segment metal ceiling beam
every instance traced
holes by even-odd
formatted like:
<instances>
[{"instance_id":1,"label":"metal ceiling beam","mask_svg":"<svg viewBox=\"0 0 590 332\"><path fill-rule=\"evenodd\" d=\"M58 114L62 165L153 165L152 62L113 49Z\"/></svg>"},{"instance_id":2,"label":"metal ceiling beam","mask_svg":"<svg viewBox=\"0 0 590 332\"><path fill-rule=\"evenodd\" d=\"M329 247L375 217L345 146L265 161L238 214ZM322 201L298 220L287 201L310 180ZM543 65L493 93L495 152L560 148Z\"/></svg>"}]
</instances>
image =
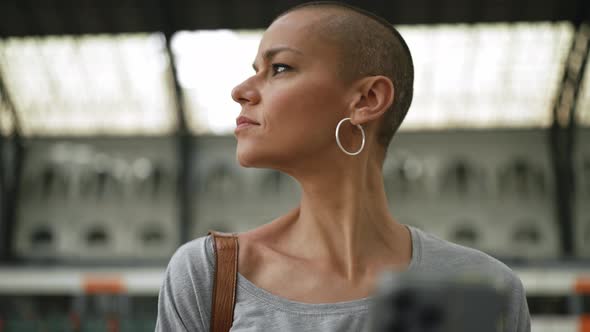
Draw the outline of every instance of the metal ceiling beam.
<instances>
[{"instance_id":1,"label":"metal ceiling beam","mask_svg":"<svg viewBox=\"0 0 590 332\"><path fill-rule=\"evenodd\" d=\"M184 243L190 240L190 230L192 222L191 204L193 191L192 190L191 179L193 146L192 139L187 120L184 99L184 94L178 78L178 71L173 51L171 45L172 36L175 31L173 27L172 18L173 9L168 1L160 0L160 11L162 19L161 31L165 34L167 55L171 70L173 81L177 120L177 135L178 175L177 180L178 191L177 191L179 215L179 225L178 229L180 242Z\"/></svg>"},{"instance_id":2,"label":"metal ceiling beam","mask_svg":"<svg viewBox=\"0 0 590 332\"><path fill-rule=\"evenodd\" d=\"M0 89L2 93L0 102L2 102L11 114L13 122L13 131L9 137L3 137L0 135L0 190L2 190L0 208L0 262L10 261L13 257L12 253L14 228L16 220L16 208L18 200L18 192L22 168L23 155L24 151L21 134L19 118L3 80L2 72L0 69ZM9 167L5 168L8 163L4 158L5 156L4 151L10 143L10 151L12 155Z\"/></svg>"},{"instance_id":3,"label":"metal ceiling beam","mask_svg":"<svg viewBox=\"0 0 590 332\"><path fill-rule=\"evenodd\" d=\"M574 231L574 223L573 216L575 197L574 147L575 141L575 111L583 77L590 53L590 22L584 22L577 25L570 50L565 65L562 80L553 109L554 120L550 132L551 148L556 182L555 195L557 219L559 224L562 253L565 257L571 257L575 254Z\"/></svg>"},{"instance_id":4,"label":"metal ceiling beam","mask_svg":"<svg viewBox=\"0 0 590 332\"><path fill-rule=\"evenodd\" d=\"M170 31L225 28L238 29L256 29L265 28L277 14L295 5L307 1L295 0L285 0L281 1L261 0L242 1L232 0L219 1L211 0L166 0L166 12L162 11L161 1L157 0L56 0L35 2L33 7L30 0L6 0L0 2L0 37L17 36L46 35L154 32L166 29ZM586 19L590 18L589 7L581 5L585 0L402 0L386 2L379 0L345 0L345 2L376 12L395 24L427 24L530 21L576 21L581 17Z\"/></svg>"}]
</instances>

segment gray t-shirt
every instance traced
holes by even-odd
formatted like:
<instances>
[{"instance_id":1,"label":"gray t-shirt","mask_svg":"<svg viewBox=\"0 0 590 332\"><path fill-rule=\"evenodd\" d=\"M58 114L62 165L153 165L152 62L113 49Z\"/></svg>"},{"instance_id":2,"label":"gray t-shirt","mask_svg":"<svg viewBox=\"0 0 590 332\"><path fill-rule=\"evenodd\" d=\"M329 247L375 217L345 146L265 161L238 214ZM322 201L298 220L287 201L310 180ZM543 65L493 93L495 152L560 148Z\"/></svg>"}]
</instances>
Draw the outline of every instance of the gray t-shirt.
<instances>
[{"instance_id":1,"label":"gray t-shirt","mask_svg":"<svg viewBox=\"0 0 590 332\"><path fill-rule=\"evenodd\" d=\"M345 302L322 304L311 304L292 301L272 294L256 286L239 273L232 331L362 331L368 320L368 310L372 297ZM210 326L212 283L215 263L212 237L206 236L190 241L179 248L170 260L159 295L156 331L209 331ZM429 274L475 273L496 276L503 281L510 295L504 332L530 332L530 318L524 290L521 281L507 266L482 252L445 241L415 228L410 227L412 238L412 256L408 271Z\"/></svg>"}]
</instances>

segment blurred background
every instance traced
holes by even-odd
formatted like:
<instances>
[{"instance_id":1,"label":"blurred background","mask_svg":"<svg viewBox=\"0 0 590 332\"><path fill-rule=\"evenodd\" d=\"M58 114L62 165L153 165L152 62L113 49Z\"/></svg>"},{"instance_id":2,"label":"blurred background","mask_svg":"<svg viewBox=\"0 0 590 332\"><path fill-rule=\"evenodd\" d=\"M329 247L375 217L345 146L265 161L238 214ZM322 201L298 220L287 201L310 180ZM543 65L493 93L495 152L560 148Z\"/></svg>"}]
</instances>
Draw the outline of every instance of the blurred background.
<instances>
[{"instance_id":1,"label":"blurred background","mask_svg":"<svg viewBox=\"0 0 590 332\"><path fill-rule=\"evenodd\" d=\"M158 291L167 261L179 245L213 230L243 231L270 221L297 204L299 192L293 180L273 170L241 169L235 160L233 129L240 107L231 100L230 89L252 73L251 65L263 30L277 14L301 1L125 0L0 1L0 331L152 331L155 325ZM590 3L586 0L405 0L387 1L345 1L372 11L396 24L412 50L416 70L414 102L399 134L394 138L384 170L392 214L402 223L413 225L451 241L482 250L510 265L524 282L533 319L533 331L590 331L590 224L590 25Z\"/></svg>"}]
</instances>

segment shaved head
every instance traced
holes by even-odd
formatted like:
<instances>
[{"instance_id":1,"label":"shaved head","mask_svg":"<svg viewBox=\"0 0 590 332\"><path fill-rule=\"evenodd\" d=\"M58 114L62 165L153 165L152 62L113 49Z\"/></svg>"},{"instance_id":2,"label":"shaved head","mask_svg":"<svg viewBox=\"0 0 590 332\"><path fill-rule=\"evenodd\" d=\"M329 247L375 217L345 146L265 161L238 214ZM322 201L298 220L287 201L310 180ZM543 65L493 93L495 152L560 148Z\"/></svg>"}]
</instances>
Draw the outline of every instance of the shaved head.
<instances>
[{"instance_id":1,"label":"shaved head","mask_svg":"<svg viewBox=\"0 0 590 332\"><path fill-rule=\"evenodd\" d=\"M312 28L315 36L330 43L337 47L340 55L338 66L342 79L351 82L364 77L380 75L387 77L392 81L394 88L394 100L390 109L384 114L378 136L379 141L386 149L405 117L412 101L414 72L411 54L404 40L397 30L384 19L364 10L342 3L325 1L306 3L292 8L278 16L275 20L291 12L305 10L318 11L322 13L322 19L314 21Z\"/></svg>"}]
</instances>

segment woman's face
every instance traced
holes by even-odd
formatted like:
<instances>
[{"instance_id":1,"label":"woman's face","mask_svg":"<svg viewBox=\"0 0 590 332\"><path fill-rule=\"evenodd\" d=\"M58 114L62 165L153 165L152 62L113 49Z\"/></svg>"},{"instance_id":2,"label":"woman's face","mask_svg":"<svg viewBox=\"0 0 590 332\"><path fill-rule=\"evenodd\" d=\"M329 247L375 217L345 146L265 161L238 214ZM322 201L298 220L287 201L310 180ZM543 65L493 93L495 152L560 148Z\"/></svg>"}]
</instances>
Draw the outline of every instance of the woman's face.
<instances>
[{"instance_id":1,"label":"woman's face","mask_svg":"<svg viewBox=\"0 0 590 332\"><path fill-rule=\"evenodd\" d=\"M330 159L331 155L339 152L334 137L335 128L339 120L347 116L351 99L347 92L348 88L338 75L338 52L336 47L318 37L314 27L322 17L322 13L310 10L298 10L281 17L266 30L263 36L254 62L255 74L233 89L232 98L242 106L241 116L245 116L259 124L238 126L235 132L237 140L237 159L245 167L269 167L284 170L295 167L297 163L319 162Z\"/></svg>"}]
</instances>

